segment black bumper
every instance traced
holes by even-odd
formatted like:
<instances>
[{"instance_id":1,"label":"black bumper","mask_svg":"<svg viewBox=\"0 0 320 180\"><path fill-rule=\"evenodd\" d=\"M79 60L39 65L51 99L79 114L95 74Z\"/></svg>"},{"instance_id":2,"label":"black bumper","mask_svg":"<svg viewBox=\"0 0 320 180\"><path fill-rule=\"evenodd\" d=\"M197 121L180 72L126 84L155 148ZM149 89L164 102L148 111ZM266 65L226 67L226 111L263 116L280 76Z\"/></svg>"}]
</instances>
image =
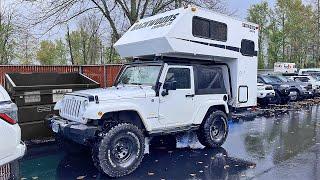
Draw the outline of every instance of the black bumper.
<instances>
[{"instance_id":1,"label":"black bumper","mask_svg":"<svg viewBox=\"0 0 320 180\"><path fill-rule=\"evenodd\" d=\"M94 139L96 136L98 129L98 127L94 126L90 126L76 122L72 122L64 119L58 116L55 116L48 118L50 128L56 133L68 139L83 145L89 145L90 141Z\"/></svg>"}]
</instances>

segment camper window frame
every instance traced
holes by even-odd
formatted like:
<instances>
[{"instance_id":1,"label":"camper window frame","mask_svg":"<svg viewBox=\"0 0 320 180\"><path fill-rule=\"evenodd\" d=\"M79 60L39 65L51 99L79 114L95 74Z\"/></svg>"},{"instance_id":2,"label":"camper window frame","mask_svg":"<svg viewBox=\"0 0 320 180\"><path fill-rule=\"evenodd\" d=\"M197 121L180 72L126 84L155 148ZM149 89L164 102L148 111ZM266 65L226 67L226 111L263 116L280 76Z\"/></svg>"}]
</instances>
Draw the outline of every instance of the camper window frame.
<instances>
[{"instance_id":1,"label":"camper window frame","mask_svg":"<svg viewBox=\"0 0 320 180\"><path fill-rule=\"evenodd\" d=\"M205 18L197 16L193 16L192 23L192 35L195 37L206 39L207 39L223 42L227 42L228 40L228 25L225 23L218 21L212 20ZM194 22L196 19L208 21L209 22L209 26L208 31L209 37L202 36L200 35L196 35L194 26ZM213 26L211 25L214 23L215 23L223 25L226 27L226 32L225 39L223 38L218 38L212 37L211 30ZM221 37L223 36L218 36Z\"/></svg>"}]
</instances>

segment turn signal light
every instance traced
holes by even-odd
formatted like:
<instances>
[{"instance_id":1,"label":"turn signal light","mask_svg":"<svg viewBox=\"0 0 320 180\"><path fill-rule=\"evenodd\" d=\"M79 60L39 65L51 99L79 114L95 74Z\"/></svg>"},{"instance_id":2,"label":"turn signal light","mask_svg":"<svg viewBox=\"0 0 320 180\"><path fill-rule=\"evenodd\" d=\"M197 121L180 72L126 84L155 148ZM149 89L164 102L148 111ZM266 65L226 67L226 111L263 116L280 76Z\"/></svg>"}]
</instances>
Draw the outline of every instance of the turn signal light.
<instances>
[{"instance_id":1,"label":"turn signal light","mask_svg":"<svg viewBox=\"0 0 320 180\"><path fill-rule=\"evenodd\" d=\"M2 113L0 113L0 119L1 119L7 122L8 123L13 125L17 123L16 120L12 119L11 117L6 114Z\"/></svg>"}]
</instances>

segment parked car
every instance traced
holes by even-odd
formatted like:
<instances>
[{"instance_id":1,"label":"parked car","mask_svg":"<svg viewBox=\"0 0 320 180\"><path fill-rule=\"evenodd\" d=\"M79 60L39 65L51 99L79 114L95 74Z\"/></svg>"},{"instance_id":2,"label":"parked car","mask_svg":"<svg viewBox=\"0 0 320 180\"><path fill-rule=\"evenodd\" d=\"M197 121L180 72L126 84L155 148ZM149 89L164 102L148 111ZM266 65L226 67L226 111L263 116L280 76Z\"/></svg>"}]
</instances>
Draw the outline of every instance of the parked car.
<instances>
[{"instance_id":1,"label":"parked car","mask_svg":"<svg viewBox=\"0 0 320 180\"><path fill-rule=\"evenodd\" d=\"M272 104L285 104L289 102L290 100L290 87L288 84L284 84L281 82L269 77L268 75L258 75L257 80L258 83L269 84L267 85L272 85L275 92L275 96L274 97L270 99L269 103Z\"/></svg>"},{"instance_id":2,"label":"parked car","mask_svg":"<svg viewBox=\"0 0 320 180\"><path fill-rule=\"evenodd\" d=\"M311 83L313 92L315 95L319 95L320 93L320 81L315 78L314 77L310 75L311 76L292 76L289 78L297 82Z\"/></svg>"},{"instance_id":3,"label":"parked car","mask_svg":"<svg viewBox=\"0 0 320 180\"><path fill-rule=\"evenodd\" d=\"M12 170L16 164L14 161L20 158L24 155L26 150L26 146L21 140L21 131L19 125L17 124L18 120L17 113L17 106L11 100L8 94L4 88L0 85L0 170L1 174L0 179L14 179Z\"/></svg>"},{"instance_id":4,"label":"parked car","mask_svg":"<svg viewBox=\"0 0 320 180\"><path fill-rule=\"evenodd\" d=\"M300 75L309 75L311 73L320 73L320 68L311 68L307 69L300 69L298 73Z\"/></svg>"},{"instance_id":5,"label":"parked car","mask_svg":"<svg viewBox=\"0 0 320 180\"><path fill-rule=\"evenodd\" d=\"M269 75L269 78L276 80L274 81L278 81L281 83L289 85L290 87L289 92L290 90L290 97L292 101L302 100L303 99L313 97L314 93L313 94L312 84L305 82L299 82L291 80L281 75Z\"/></svg>"},{"instance_id":6,"label":"parked car","mask_svg":"<svg viewBox=\"0 0 320 180\"><path fill-rule=\"evenodd\" d=\"M258 83L257 86L257 99L259 104L263 106L268 105L271 99L275 97L275 92L272 85L268 85L260 83Z\"/></svg>"}]
</instances>

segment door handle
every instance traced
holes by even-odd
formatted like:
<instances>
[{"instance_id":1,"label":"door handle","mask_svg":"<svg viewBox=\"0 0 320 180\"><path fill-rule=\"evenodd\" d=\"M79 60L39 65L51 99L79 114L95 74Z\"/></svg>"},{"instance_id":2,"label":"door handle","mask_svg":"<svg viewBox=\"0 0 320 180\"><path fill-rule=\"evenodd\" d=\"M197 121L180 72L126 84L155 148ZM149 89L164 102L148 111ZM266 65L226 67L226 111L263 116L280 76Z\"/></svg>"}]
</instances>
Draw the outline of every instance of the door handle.
<instances>
[{"instance_id":1,"label":"door handle","mask_svg":"<svg viewBox=\"0 0 320 180\"><path fill-rule=\"evenodd\" d=\"M191 98L195 96L195 94L190 94L188 95L184 95L188 98Z\"/></svg>"}]
</instances>

